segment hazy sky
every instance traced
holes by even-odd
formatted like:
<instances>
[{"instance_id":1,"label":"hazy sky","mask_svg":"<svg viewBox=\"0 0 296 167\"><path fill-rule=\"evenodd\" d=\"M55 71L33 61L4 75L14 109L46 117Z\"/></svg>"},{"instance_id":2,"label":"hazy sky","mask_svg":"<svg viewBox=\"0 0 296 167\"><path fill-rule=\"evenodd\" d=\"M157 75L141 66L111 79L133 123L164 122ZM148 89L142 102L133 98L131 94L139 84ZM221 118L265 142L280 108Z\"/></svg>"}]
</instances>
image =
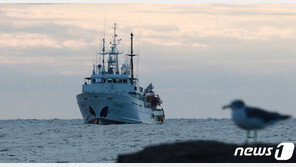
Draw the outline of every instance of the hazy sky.
<instances>
[{"instance_id":1,"label":"hazy sky","mask_svg":"<svg viewBox=\"0 0 296 167\"><path fill-rule=\"evenodd\" d=\"M81 92L81 86L83 78L91 74L92 65L95 59L95 54L99 49L98 44L104 33L104 19L106 15L106 35L108 41L112 31L112 25L115 21L119 25L118 34L123 40L123 44L120 48L126 53L129 46L129 33L133 31L135 36L136 50L140 55L139 60L139 77L141 86L146 87L151 81L163 100L163 105L167 118L215 118L230 117L230 112L221 110L221 106L237 98L243 99L247 104L294 115L295 117L296 88L296 4L290 4L120 4L1 4L0 10L0 119L27 118L81 118L75 96Z\"/></svg>"}]
</instances>

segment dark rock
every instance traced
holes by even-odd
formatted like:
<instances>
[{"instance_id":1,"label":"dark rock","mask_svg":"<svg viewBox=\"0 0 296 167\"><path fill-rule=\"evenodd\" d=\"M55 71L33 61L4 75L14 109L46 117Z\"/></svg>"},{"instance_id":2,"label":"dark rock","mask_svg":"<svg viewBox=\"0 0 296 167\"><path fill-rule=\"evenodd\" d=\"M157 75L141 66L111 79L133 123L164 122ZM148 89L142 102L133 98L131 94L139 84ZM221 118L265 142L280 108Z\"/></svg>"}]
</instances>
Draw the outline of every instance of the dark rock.
<instances>
[{"instance_id":1,"label":"dark rock","mask_svg":"<svg viewBox=\"0 0 296 167\"><path fill-rule=\"evenodd\" d=\"M274 154L277 144L267 144L261 143L246 145L240 145L223 143L215 141L190 141L186 142L179 142L171 144L164 144L156 146L150 146L139 152L130 154L122 155L118 156L117 162L122 163L204 163L224 163L228 162L243 163L255 163L286 162L296 162L296 155L295 150L293 156L290 160L284 161L279 161L275 159ZM273 147L272 154L271 156L234 156L234 152L237 147L244 147L242 148L251 147Z\"/></svg>"}]
</instances>

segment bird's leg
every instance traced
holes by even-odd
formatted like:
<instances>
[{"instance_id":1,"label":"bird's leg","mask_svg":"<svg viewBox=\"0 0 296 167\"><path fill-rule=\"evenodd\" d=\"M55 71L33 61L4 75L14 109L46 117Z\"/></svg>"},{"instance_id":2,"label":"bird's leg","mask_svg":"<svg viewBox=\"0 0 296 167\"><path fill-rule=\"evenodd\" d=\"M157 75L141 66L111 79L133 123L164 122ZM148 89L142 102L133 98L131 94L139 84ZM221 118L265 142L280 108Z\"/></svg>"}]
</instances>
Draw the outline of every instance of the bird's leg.
<instances>
[{"instance_id":1,"label":"bird's leg","mask_svg":"<svg viewBox=\"0 0 296 167\"><path fill-rule=\"evenodd\" d=\"M245 145L249 144L248 143L248 138L250 138L250 132L251 131L247 130L246 137Z\"/></svg>"},{"instance_id":2,"label":"bird's leg","mask_svg":"<svg viewBox=\"0 0 296 167\"><path fill-rule=\"evenodd\" d=\"M257 144L257 138L258 134L257 136L257 130L254 130L254 143Z\"/></svg>"}]
</instances>

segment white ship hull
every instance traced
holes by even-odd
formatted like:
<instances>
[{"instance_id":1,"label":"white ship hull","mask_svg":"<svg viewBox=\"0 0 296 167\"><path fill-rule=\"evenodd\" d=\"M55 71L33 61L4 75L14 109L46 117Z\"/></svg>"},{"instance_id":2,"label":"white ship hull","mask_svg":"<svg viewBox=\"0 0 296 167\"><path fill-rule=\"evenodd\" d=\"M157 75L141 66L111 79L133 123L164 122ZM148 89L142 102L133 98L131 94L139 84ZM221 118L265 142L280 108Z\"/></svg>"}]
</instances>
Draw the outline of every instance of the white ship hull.
<instances>
[{"instance_id":1,"label":"white ship hull","mask_svg":"<svg viewBox=\"0 0 296 167\"><path fill-rule=\"evenodd\" d=\"M158 110L145 107L143 100L138 99L134 97L121 95L117 94L101 93L92 93L86 92L80 94L76 96L77 100L83 119L85 123L104 124L121 124L125 123L132 124L145 123L149 124L162 123L164 119L164 114L163 110Z\"/></svg>"}]
</instances>

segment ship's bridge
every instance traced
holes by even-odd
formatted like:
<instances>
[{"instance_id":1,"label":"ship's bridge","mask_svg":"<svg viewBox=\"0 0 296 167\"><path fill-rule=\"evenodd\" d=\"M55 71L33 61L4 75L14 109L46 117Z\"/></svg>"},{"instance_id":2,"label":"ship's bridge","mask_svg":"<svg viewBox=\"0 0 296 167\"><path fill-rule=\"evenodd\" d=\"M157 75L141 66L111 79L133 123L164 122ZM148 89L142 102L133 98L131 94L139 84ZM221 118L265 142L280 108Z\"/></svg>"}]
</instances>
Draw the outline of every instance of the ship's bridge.
<instances>
[{"instance_id":1,"label":"ship's bridge","mask_svg":"<svg viewBox=\"0 0 296 167\"><path fill-rule=\"evenodd\" d=\"M130 79L128 75L124 74L93 74L91 77L85 78L85 82L86 84L103 83L121 83L125 84L129 83Z\"/></svg>"},{"instance_id":2,"label":"ship's bridge","mask_svg":"<svg viewBox=\"0 0 296 167\"><path fill-rule=\"evenodd\" d=\"M121 94L128 93L126 94L133 92L139 94L143 93L143 88L138 86L137 81L135 78L132 83L130 78L129 75L123 74L94 74L90 76L92 77L85 78L85 81L83 87L83 92L100 92L117 93Z\"/></svg>"}]
</instances>

